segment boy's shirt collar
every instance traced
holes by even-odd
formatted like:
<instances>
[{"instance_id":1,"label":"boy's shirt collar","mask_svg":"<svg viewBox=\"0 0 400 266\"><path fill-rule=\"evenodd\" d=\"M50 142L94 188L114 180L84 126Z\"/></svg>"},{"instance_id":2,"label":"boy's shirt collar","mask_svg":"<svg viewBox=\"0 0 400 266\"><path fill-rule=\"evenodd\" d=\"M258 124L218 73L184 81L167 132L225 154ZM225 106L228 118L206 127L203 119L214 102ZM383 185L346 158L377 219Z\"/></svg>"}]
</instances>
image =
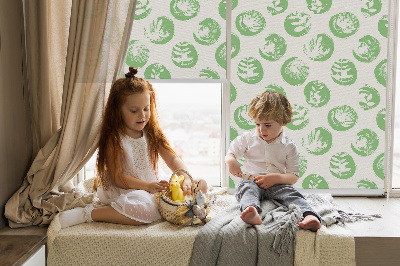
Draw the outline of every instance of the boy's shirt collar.
<instances>
[{"instance_id":1,"label":"boy's shirt collar","mask_svg":"<svg viewBox=\"0 0 400 266\"><path fill-rule=\"evenodd\" d=\"M279 143L286 144L286 139L285 137L286 135L282 129L282 131L279 136L270 143L268 143L263 139L259 136L256 130L254 130L254 133L255 135L258 139L263 141L267 143L268 144L275 144Z\"/></svg>"}]
</instances>

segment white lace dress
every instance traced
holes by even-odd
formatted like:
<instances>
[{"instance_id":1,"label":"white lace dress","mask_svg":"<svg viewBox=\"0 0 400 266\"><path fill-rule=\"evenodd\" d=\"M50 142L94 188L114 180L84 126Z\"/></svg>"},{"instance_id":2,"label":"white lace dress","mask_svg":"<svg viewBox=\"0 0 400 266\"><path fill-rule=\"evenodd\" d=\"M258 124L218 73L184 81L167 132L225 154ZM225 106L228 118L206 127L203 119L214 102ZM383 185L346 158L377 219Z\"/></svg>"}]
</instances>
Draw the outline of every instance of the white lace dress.
<instances>
[{"instance_id":1,"label":"white lace dress","mask_svg":"<svg viewBox=\"0 0 400 266\"><path fill-rule=\"evenodd\" d=\"M106 190L100 186L97 191L100 201L104 204L110 205L117 211L127 217L140 222L146 223L150 223L161 218L154 199L154 195L144 190L128 189L123 189L116 186L110 182L110 188ZM149 182L156 182L157 178L154 173L148 154L146 137L143 135L140 139L135 139L125 135L126 136L121 136L121 141L125 154L122 165L124 174Z\"/></svg>"}]
</instances>

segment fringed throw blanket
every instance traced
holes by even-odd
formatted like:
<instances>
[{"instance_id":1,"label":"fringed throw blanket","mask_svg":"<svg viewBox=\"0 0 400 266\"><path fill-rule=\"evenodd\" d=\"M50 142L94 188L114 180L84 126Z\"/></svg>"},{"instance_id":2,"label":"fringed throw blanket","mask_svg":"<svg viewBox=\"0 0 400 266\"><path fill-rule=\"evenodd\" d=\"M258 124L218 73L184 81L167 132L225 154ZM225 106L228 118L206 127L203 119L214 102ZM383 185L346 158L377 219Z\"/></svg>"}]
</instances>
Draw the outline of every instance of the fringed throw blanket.
<instances>
[{"instance_id":1,"label":"fringed throw blanket","mask_svg":"<svg viewBox=\"0 0 400 266\"><path fill-rule=\"evenodd\" d=\"M288 208L275 201L263 201L261 206L262 210L261 217L263 221L261 225L252 226L245 223L239 218L240 212L238 204L234 204L215 217L198 232L194 243L190 265L196 266L203 265L306 265L301 262L322 262L324 258L320 258L318 252L311 249L309 254L300 252L295 261L296 233L299 229L298 224L302 219L302 214L299 208L293 205ZM370 220L380 216L349 213L339 209L334 203L331 194L311 194L305 196L311 207L320 214L323 220L322 225L330 226L337 223L352 222L358 219ZM346 253L351 252L345 265L354 265L354 241L351 235L339 230L340 236L346 235L349 240L345 246ZM301 235L310 242L311 247L315 247L315 233L310 233ZM324 228L317 235L324 236L326 241L329 235ZM298 248L304 251L304 246Z\"/></svg>"},{"instance_id":2,"label":"fringed throw blanket","mask_svg":"<svg viewBox=\"0 0 400 266\"><path fill-rule=\"evenodd\" d=\"M301 219L302 215L297 207L292 205L290 209L280 205L276 202L268 200L261 203L262 212L261 217L264 223L255 226L249 225L243 222L240 217L239 205L235 204L213 219L208 223L199 231L194 243L190 265L196 266L201 265L292 265L294 256L294 241L298 223Z\"/></svg>"}]
</instances>

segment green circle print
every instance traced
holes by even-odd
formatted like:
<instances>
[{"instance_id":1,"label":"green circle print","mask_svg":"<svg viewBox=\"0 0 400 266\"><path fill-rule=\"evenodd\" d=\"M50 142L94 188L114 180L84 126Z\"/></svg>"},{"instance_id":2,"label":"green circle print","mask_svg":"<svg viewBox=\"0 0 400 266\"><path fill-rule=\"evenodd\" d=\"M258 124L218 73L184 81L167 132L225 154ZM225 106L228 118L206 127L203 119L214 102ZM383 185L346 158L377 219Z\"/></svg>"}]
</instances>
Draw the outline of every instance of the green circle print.
<instances>
[{"instance_id":1,"label":"green circle print","mask_svg":"<svg viewBox=\"0 0 400 266\"><path fill-rule=\"evenodd\" d=\"M280 59L285 53L287 48L287 46L286 42L284 38L277 34L271 34L265 38L265 42L264 44L259 50L260 55L265 59L269 61L276 61Z\"/></svg>"},{"instance_id":2,"label":"green circle print","mask_svg":"<svg viewBox=\"0 0 400 266\"><path fill-rule=\"evenodd\" d=\"M377 185L372 181L365 179L364 179L359 181L358 180L357 185L358 183L357 188L374 189L378 189Z\"/></svg>"},{"instance_id":3,"label":"green circle print","mask_svg":"<svg viewBox=\"0 0 400 266\"><path fill-rule=\"evenodd\" d=\"M378 24L378 30L382 36L386 37L387 39L388 35L388 15L383 15L379 21Z\"/></svg>"},{"instance_id":4,"label":"green circle print","mask_svg":"<svg viewBox=\"0 0 400 266\"><path fill-rule=\"evenodd\" d=\"M331 57L334 51L334 43L331 37L325 34L317 34L316 36L311 39L308 43L304 44L303 49L304 52L311 60L316 61L325 61Z\"/></svg>"},{"instance_id":5,"label":"green circle print","mask_svg":"<svg viewBox=\"0 0 400 266\"><path fill-rule=\"evenodd\" d=\"M361 38L360 38L357 44L357 47L353 50L353 54L356 59L361 62L367 62L367 63L371 62L377 58L381 50L381 46L378 40L370 35L367 35Z\"/></svg>"},{"instance_id":6,"label":"green circle print","mask_svg":"<svg viewBox=\"0 0 400 266\"><path fill-rule=\"evenodd\" d=\"M359 95L361 96L361 100L359 102L360 107L364 110L369 110L374 108L379 105L380 101L380 95L378 91L374 88L370 86L366 85L365 86L359 89Z\"/></svg>"},{"instance_id":7,"label":"green circle print","mask_svg":"<svg viewBox=\"0 0 400 266\"><path fill-rule=\"evenodd\" d=\"M226 42L224 42L217 48L215 54L215 58L218 64L219 65L223 68L226 69ZM233 58L239 53L240 49L240 40L236 34L231 34L231 58Z\"/></svg>"},{"instance_id":8,"label":"green circle print","mask_svg":"<svg viewBox=\"0 0 400 266\"><path fill-rule=\"evenodd\" d=\"M248 84L255 84L261 81L263 77L264 73L264 71L261 64L256 58L252 57L249 57L244 59L239 62L238 67L237 74L240 80Z\"/></svg>"},{"instance_id":9,"label":"green circle print","mask_svg":"<svg viewBox=\"0 0 400 266\"><path fill-rule=\"evenodd\" d=\"M306 80L309 74L309 68L302 60L297 57L293 57L291 58L290 58L284 62L281 68L281 73L282 77L285 81L291 85L296 86L302 85Z\"/></svg>"},{"instance_id":10,"label":"green circle print","mask_svg":"<svg viewBox=\"0 0 400 266\"><path fill-rule=\"evenodd\" d=\"M290 35L294 37L300 37L306 34L310 31L311 28L310 15L303 12L297 11L296 12L289 14L286 18L284 22L284 26L287 33Z\"/></svg>"},{"instance_id":11,"label":"green circle print","mask_svg":"<svg viewBox=\"0 0 400 266\"><path fill-rule=\"evenodd\" d=\"M361 1L361 11L364 16L365 17L367 18L376 14L380 12L382 8L382 5L381 0L369 0L367 1Z\"/></svg>"},{"instance_id":12,"label":"green circle print","mask_svg":"<svg viewBox=\"0 0 400 266\"><path fill-rule=\"evenodd\" d=\"M239 127L240 128L246 130L250 130L256 127L254 124L253 120L248 116L248 105L244 105L239 107L234 111L234 120Z\"/></svg>"},{"instance_id":13,"label":"green circle print","mask_svg":"<svg viewBox=\"0 0 400 266\"><path fill-rule=\"evenodd\" d=\"M380 155L376 157L373 163L373 169L376 175L383 180L384 180L384 173L385 163L384 159L385 159L384 153L381 153Z\"/></svg>"},{"instance_id":14,"label":"green circle print","mask_svg":"<svg viewBox=\"0 0 400 266\"><path fill-rule=\"evenodd\" d=\"M338 61L334 62L334 63L331 68L331 76L334 82L340 85L350 85L354 84L357 79L357 70L354 64L350 60L346 59L339 59Z\"/></svg>"},{"instance_id":15,"label":"green circle print","mask_svg":"<svg viewBox=\"0 0 400 266\"><path fill-rule=\"evenodd\" d=\"M144 76L147 79L171 79L171 75L168 69L163 65L159 63L154 63L150 65L145 69Z\"/></svg>"},{"instance_id":16,"label":"green circle print","mask_svg":"<svg viewBox=\"0 0 400 266\"><path fill-rule=\"evenodd\" d=\"M329 26L332 33L337 37L342 38L346 38L355 34L358 30L360 26L359 20L358 19L353 13L347 12L342 12L332 16L329 22Z\"/></svg>"},{"instance_id":17,"label":"green circle print","mask_svg":"<svg viewBox=\"0 0 400 266\"><path fill-rule=\"evenodd\" d=\"M265 87L266 89L266 91L274 91L278 92L282 94L286 97L286 93L284 89L282 89L284 88L280 86L275 84L271 84Z\"/></svg>"},{"instance_id":18,"label":"green circle print","mask_svg":"<svg viewBox=\"0 0 400 266\"><path fill-rule=\"evenodd\" d=\"M322 176L316 174L312 174L310 175L309 175L304 179L302 183L302 187L305 189L329 189L329 186L327 182Z\"/></svg>"},{"instance_id":19,"label":"green circle print","mask_svg":"<svg viewBox=\"0 0 400 266\"><path fill-rule=\"evenodd\" d=\"M220 79L220 77L217 71L215 71L207 67L207 68L201 70L200 73L200 78L213 79Z\"/></svg>"},{"instance_id":20,"label":"green circle print","mask_svg":"<svg viewBox=\"0 0 400 266\"><path fill-rule=\"evenodd\" d=\"M294 104L292 108L293 116L291 122L286 125L286 127L292 130L298 130L302 129L307 126L309 122L308 113L309 112L308 108L305 107L297 104Z\"/></svg>"},{"instance_id":21,"label":"green circle print","mask_svg":"<svg viewBox=\"0 0 400 266\"><path fill-rule=\"evenodd\" d=\"M177 19L183 21L185 21L195 17L198 13L200 10L200 6L199 1L195 0L172 0L170 4L170 11L173 16Z\"/></svg>"},{"instance_id":22,"label":"green circle print","mask_svg":"<svg viewBox=\"0 0 400 266\"><path fill-rule=\"evenodd\" d=\"M236 129L231 126L230 129L230 141L233 141L236 137L240 136L239 135Z\"/></svg>"},{"instance_id":23,"label":"green circle print","mask_svg":"<svg viewBox=\"0 0 400 266\"><path fill-rule=\"evenodd\" d=\"M354 160L348 153L344 152L340 152L333 155L330 160L330 164L329 169L332 175L337 178L342 179L348 179L352 177L355 173L356 169L356 165Z\"/></svg>"},{"instance_id":24,"label":"green circle print","mask_svg":"<svg viewBox=\"0 0 400 266\"><path fill-rule=\"evenodd\" d=\"M304 90L304 94L306 98L306 101L310 106L315 107L321 107L325 105L329 102L330 98L330 91L328 87L324 83L317 80L309 82L305 87Z\"/></svg>"},{"instance_id":25,"label":"green circle print","mask_svg":"<svg viewBox=\"0 0 400 266\"><path fill-rule=\"evenodd\" d=\"M311 154L316 155L320 155L324 154L329 151L332 145L332 135L330 131L322 127L317 127L308 134L302 138L302 146Z\"/></svg>"},{"instance_id":26,"label":"green circle print","mask_svg":"<svg viewBox=\"0 0 400 266\"><path fill-rule=\"evenodd\" d=\"M237 90L231 82L230 85L230 103L234 102L236 100L237 94Z\"/></svg>"},{"instance_id":27,"label":"green circle print","mask_svg":"<svg viewBox=\"0 0 400 266\"><path fill-rule=\"evenodd\" d=\"M386 119L386 108L382 108L384 109L381 109L378 113L376 117L376 122L378 126L381 130L385 131L386 121L385 123Z\"/></svg>"},{"instance_id":28,"label":"green circle print","mask_svg":"<svg viewBox=\"0 0 400 266\"><path fill-rule=\"evenodd\" d=\"M332 0L306 0L308 9L314 13L315 14L321 14L326 12L331 8L332 4Z\"/></svg>"},{"instance_id":29,"label":"green circle print","mask_svg":"<svg viewBox=\"0 0 400 266\"><path fill-rule=\"evenodd\" d=\"M265 28L266 24L265 18L263 16L260 12L254 10L250 10L242 13L237 16L235 22L237 30L243 35L246 36L253 36L258 34Z\"/></svg>"},{"instance_id":30,"label":"green circle print","mask_svg":"<svg viewBox=\"0 0 400 266\"><path fill-rule=\"evenodd\" d=\"M190 68L196 65L196 64L198 60L198 54L194 46L191 44L187 42L180 42L174 46L172 50L172 55L171 59L175 65L181 68Z\"/></svg>"},{"instance_id":31,"label":"green circle print","mask_svg":"<svg viewBox=\"0 0 400 266\"><path fill-rule=\"evenodd\" d=\"M219 38L221 34L221 28L217 21L211 18L207 18L205 19L199 23L199 27L197 31L193 33L193 36L196 42L202 45L211 45L218 41Z\"/></svg>"},{"instance_id":32,"label":"green circle print","mask_svg":"<svg viewBox=\"0 0 400 266\"><path fill-rule=\"evenodd\" d=\"M277 15L282 13L286 11L288 7L288 0L282 0L278 1L274 0L269 0L267 4L267 10L272 16Z\"/></svg>"},{"instance_id":33,"label":"green circle print","mask_svg":"<svg viewBox=\"0 0 400 266\"><path fill-rule=\"evenodd\" d=\"M300 154L299 157L299 177L302 177L305 173L307 170L307 162L308 164L306 157Z\"/></svg>"},{"instance_id":34,"label":"green circle print","mask_svg":"<svg viewBox=\"0 0 400 266\"><path fill-rule=\"evenodd\" d=\"M337 131L345 131L350 129L356 124L358 120L358 116L354 109L351 107L346 105L342 105L334 108L329 111L328 116L328 122L333 129Z\"/></svg>"},{"instance_id":35,"label":"green circle print","mask_svg":"<svg viewBox=\"0 0 400 266\"><path fill-rule=\"evenodd\" d=\"M174 24L171 19L168 18L164 16L162 17L158 17L157 19L153 20L151 24L147 27L144 28L144 34L150 41L151 42L155 44L165 44L167 43L173 38L174 34Z\"/></svg>"},{"instance_id":36,"label":"green circle print","mask_svg":"<svg viewBox=\"0 0 400 266\"><path fill-rule=\"evenodd\" d=\"M224 19L226 19L226 0L222 0L219 4L218 9L220 16ZM232 0L231 6L231 10L235 9L238 4L238 0Z\"/></svg>"},{"instance_id":37,"label":"green circle print","mask_svg":"<svg viewBox=\"0 0 400 266\"><path fill-rule=\"evenodd\" d=\"M361 156L368 156L375 152L379 145L379 139L377 134L371 130L369 129L363 129L357 133L357 137L356 139L351 145L352 150L357 154Z\"/></svg>"},{"instance_id":38,"label":"green circle print","mask_svg":"<svg viewBox=\"0 0 400 266\"><path fill-rule=\"evenodd\" d=\"M138 0L136 6L134 19L136 20L140 20L145 18L151 13L152 9L150 6L150 1L148 0Z\"/></svg>"},{"instance_id":39,"label":"green circle print","mask_svg":"<svg viewBox=\"0 0 400 266\"><path fill-rule=\"evenodd\" d=\"M128 47L126 59L126 64L129 66L133 66L137 68L142 68L148 62L149 56L149 49L143 44L142 44L137 40L131 40L128 45Z\"/></svg>"},{"instance_id":40,"label":"green circle print","mask_svg":"<svg viewBox=\"0 0 400 266\"><path fill-rule=\"evenodd\" d=\"M386 87L387 69L387 59L384 59L377 65L374 71L375 76L378 82L385 87Z\"/></svg>"}]
</instances>

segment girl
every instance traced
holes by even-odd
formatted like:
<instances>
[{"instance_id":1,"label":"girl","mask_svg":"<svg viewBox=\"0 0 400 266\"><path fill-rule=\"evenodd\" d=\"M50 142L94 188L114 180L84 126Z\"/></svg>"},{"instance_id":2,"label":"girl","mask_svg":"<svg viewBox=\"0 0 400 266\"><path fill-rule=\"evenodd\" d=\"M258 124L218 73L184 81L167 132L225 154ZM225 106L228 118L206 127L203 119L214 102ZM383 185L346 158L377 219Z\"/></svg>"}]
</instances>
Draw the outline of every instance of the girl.
<instances>
[{"instance_id":1,"label":"girl","mask_svg":"<svg viewBox=\"0 0 400 266\"><path fill-rule=\"evenodd\" d=\"M85 222L99 221L122 224L137 225L150 223L161 218L154 200L154 193L165 190L168 186L168 181L157 179L157 166L160 155L167 166L173 171L187 168L171 147L166 137L158 124L154 89L149 82L134 76L138 73L136 68L130 67L124 78L119 79L112 85L106 107L101 127L98 153L96 166L100 182L97 192L101 202L107 206L95 208L91 205L62 212L59 217L62 228ZM186 176L182 186L185 194L191 194L191 179L183 173L177 173ZM200 182L201 189L205 194L207 191L207 183L203 180L195 180L196 184Z\"/></svg>"}]
</instances>

